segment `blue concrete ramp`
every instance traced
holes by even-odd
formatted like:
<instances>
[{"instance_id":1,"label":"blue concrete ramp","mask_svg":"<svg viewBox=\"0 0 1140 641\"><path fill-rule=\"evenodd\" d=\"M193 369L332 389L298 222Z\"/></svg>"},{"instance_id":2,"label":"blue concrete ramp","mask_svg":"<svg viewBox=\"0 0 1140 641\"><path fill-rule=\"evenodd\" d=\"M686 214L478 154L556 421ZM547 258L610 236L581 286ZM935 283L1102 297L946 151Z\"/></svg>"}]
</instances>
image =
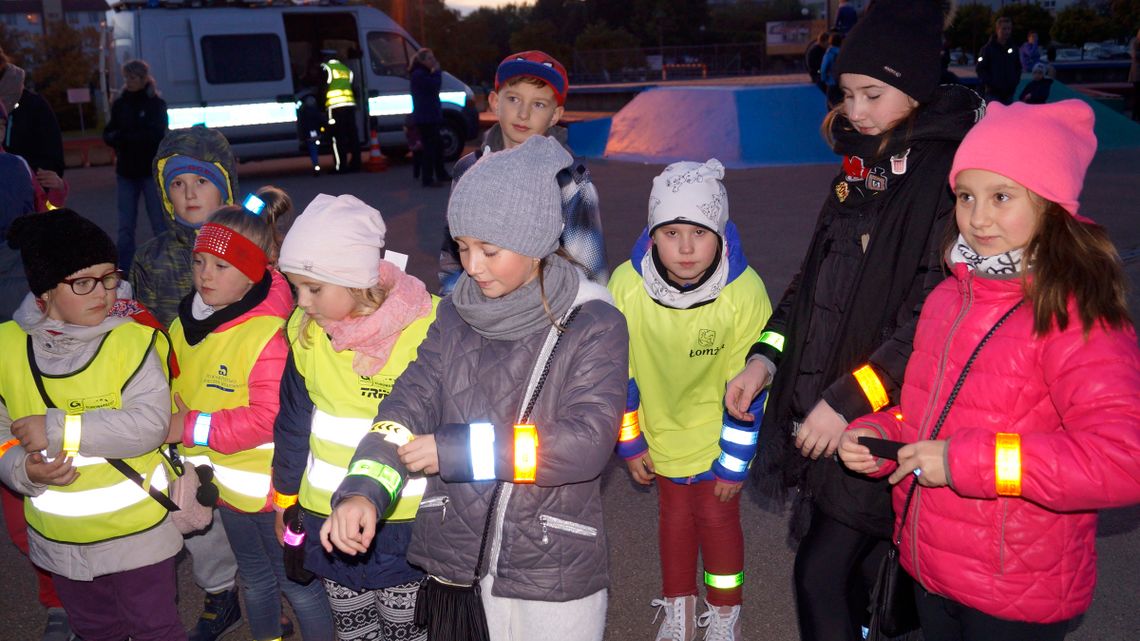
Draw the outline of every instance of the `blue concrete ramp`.
<instances>
[{"instance_id":1,"label":"blue concrete ramp","mask_svg":"<svg viewBox=\"0 0 1140 641\"><path fill-rule=\"evenodd\" d=\"M1140 147L1140 123L1134 122L1127 116L1086 95L1075 90L1066 85L1055 81L1050 89L1049 103L1073 98L1082 100L1092 107L1095 117L1094 129L1098 143L1098 150L1103 150ZM1028 82L1024 80L1018 89L1018 96Z\"/></svg>"},{"instance_id":2,"label":"blue concrete ramp","mask_svg":"<svg viewBox=\"0 0 1140 641\"><path fill-rule=\"evenodd\" d=\"M729 167L753 167L836 162L836 157L819 136L819 127L826 113L823 94L811 85L777 85L759 87L737 86L691 86L655 88L639 94L612 118L572 124L570 128L570 145L580 155L641 162L666 163L681 160L704 160L715 156Z\"/></svg>"}]
</instances>

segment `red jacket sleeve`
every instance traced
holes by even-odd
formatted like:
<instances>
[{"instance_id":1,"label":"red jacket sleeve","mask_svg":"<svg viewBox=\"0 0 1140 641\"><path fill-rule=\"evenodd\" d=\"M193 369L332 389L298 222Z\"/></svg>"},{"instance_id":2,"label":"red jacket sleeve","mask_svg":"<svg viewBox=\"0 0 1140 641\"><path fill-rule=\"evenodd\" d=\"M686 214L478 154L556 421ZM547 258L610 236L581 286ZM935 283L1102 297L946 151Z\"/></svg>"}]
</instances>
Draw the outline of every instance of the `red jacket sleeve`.
<instances>
[{"instance_id":1,"label":"red jacket sleeve","mask_svg":"<svg viewBox=\"0 0 1140 641\"><path fill-rule=\"evenodd\" d=\"M1049 338L1042 355L1042 373L1049 390L1049 398L1060 419L1060 429L1034 429L1034 425L1013 425L1009 431L1020 433L1021 475L1021 497L1055 511L1078 511L1122 506L1140 502L1140 400L1140 352L1133 331L1108 331L1096 326L1085 340L1075 318L1072 327ZM991 430L969 429L957 431L950 443L948 457L957 492L965 497L995 498L995 435Z\"/></svg>"},{"instance_id":2,"label":"red jacket sleeve","mask_svg":"<svg viewBox=\"0 0 1140 641\"><path fill-rule=\"evenodd\" d=\"M250 405L212 412L208 447L223 454L231 454L273 442L273 426L280 407L280 384L289 350L283 332L278 332L267 344L259 356L251 371L248 384ZM183 426L183 443L193 447L193 427L199 411L189 411Z\"/></svg>"},{"instance_id":3,"label":"red jacket sleeve","mask_svg":"<svg viewBox=\"0 0 1140 641\"><path fill-rule=\"evenodd\" d=\"M898 417L901 411L897 405L886 410L866 415L857 419L849 424L845 431L857 429L869 429L877 433L877 437L888 440L910 442L914 437L912 433L904 438L905 425ZM879 469L866 475L875 478L884 477L892 473L897 467L897 461L879 459Z\"/></svg>"}]
</instances>

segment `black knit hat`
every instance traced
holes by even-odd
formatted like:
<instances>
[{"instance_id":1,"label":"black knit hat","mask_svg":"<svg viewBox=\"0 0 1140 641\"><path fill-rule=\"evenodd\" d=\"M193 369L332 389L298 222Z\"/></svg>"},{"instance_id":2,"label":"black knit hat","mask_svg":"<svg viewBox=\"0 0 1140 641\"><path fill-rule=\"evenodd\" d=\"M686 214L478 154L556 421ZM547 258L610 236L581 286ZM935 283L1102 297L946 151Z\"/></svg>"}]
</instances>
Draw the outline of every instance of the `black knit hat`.
<instances>
[{"instance_id":1,"label":"black knit hat","mask_svg":"<svg viewBox=\"0 0 1140 641\"><path fill-rule=\"evenodd\" d=\"M24 215L13 220L8 230L7 241L11 248L20 251L26 278L32 293L37 297L52 289L72 274L89 267L103 263L117 264L117 249L108 235L97 225L70 209L58 209L49 212Z\"/></svg>"},{"instance_id":2,"label":"black knit hat","mask_svg":"<svg viewBox=\"0 0 1140 641\"><path fill-rule=\"evenodd\" d=\"M877 0L873 9L861 18L844 40L836 64L836 74L851 73L869 76L895 87L920 103L930 101L941 78L940 56L942 43L943 17L941 3L937 0Z\"/></svg>"}]
</instances>

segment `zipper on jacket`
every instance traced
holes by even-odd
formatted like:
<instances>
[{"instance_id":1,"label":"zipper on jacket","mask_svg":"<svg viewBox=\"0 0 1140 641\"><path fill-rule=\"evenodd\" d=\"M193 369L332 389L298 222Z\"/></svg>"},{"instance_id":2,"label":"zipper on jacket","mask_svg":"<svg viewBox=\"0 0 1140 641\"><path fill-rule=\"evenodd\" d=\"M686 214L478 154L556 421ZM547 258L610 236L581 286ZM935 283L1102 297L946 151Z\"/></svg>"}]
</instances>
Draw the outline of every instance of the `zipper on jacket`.
<instances>
[{"instance_id":1,"label":"zipper on jacket","mask_svg":"<svg viewBox=\"0 0 1140 641\"><path fill-rule=\"evenodd\" d=\"M438 507L442 507L442 513L440 519L441 524L446 517L447 505L449 502L449 496L445 495L440 496L432 497L421 501L419 507L421 509L433 509Z\"/></svg>"},{"instance_id":2,"label":"zipper on jacket","mask_svg":"<svg viewBox=\"0 0 1140 641\"><path fill-rule=\"evenodd\" d=\"M941 357L936 375L936 385L932 386L931 400L926 410L925 424L920 427L917 440L923 440L932 429L931 420L937 420L937 416L933 415L934 408L938 407L937 400L942 389L952 340L971 307L973 300L973 273L967 275L964 282L965 286L964 301L961 309L951 326L944 344ZM917 547L917 536L918 514L920 510L922 486L915 488L915 499L913 503L913 516L908 519L911 524L911 542L913 566L915 571L915 580L921 583L921 569ZM914 482L918 482L917 477Z\"/></svg>"},{"instance_id":3,"label":"zipper on jacket","mask_svg":"<svg viewBox=\"0 0 1140 641\"><path fill-rule=\"evenodd\" d=\"M596 538L598 533L597 528L552 516L544 514L538 516L542 527L542 534L541 545L549 545L548 529L552 529L585 537Z\"/></svg>"}]
</instances>

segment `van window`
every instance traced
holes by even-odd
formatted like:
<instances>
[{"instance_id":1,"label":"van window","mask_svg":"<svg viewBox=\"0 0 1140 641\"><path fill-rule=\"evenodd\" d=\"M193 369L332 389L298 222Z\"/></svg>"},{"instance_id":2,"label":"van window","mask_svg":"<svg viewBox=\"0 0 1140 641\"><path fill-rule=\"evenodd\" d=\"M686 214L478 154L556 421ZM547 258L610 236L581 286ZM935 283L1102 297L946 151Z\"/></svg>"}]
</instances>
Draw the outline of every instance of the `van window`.
<instances>
[{"instance_id":1,"label":"van window","mask_svg":"<svg viewBox=\"0 0 1140 641\"><path fill-rule=\"evenodd\" d=\"M284 79L285 71L280 39L276 34L215 35L205 36L200 40L207 82L211 84L226 84L256 82L272 82ZM232 64L241 60L256 60L259 64Z\"/></svg>"},{"instance_id":2,"label":"van window","mask_svg":"<svg viewBox=\"0 0 1140 641\"><path fill-rule=\"evenodd\" d=\"M386 76L408 77L408 63L415 51L410 44L398 33L373 31L368 34L368 43L372 68L375 74Z\"/></svg>"}]
</instances>

